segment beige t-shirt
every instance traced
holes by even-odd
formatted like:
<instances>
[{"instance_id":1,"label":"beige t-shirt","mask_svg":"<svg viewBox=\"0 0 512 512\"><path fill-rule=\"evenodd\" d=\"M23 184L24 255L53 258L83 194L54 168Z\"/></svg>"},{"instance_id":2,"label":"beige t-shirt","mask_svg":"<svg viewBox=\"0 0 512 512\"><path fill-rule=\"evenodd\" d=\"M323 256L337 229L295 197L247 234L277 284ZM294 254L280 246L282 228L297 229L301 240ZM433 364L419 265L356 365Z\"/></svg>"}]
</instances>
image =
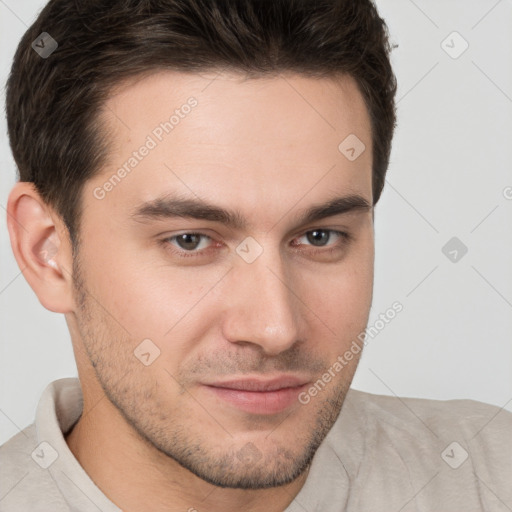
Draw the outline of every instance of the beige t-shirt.
<instances>
[{"instance_id":1,"label":"beige t-shirt","mask_svg":"<svg viewBox=\"0 0 512 512\"><path fill-rule=\"evenodd\" d=\"M512 414L497 407L470 400L441 401L383 396L350 390L338 419L315 455L306 483L285 512L477 512L510 512L512 508ZM64 435L76 422L82 411L82 395L78 378L67 378L52 382L43 392L37 410L35 422L0 447L0 512L120 512L119 508L105 496L86 473L67 446Z\"/></svg>"}]
</instances>

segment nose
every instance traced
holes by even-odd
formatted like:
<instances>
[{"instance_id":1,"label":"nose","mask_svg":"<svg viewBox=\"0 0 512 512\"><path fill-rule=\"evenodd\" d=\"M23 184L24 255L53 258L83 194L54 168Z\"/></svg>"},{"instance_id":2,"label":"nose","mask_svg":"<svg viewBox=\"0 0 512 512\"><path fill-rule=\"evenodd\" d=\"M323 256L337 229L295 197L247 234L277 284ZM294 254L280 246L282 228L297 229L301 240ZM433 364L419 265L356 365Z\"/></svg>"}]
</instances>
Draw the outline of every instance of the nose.
<instances>
[{"instance_id":1,"label":"nose","mask_svg":"<svg viewBox=\"0 0 512 512\"><path fill-rule=\"evenodd\" d=\"M266 355L276 355L291 347L298 341L298 337L301 318L299 309L301 302L293 288L293 284L278 252L265 249L259 257L250 264L241 259L235 263L235 267L230 273L229 282L225 284L229 289L228 308L223 326L224 335L227 340L234 343L250 343L261 346Z\"/></svg>"}]
</instances>

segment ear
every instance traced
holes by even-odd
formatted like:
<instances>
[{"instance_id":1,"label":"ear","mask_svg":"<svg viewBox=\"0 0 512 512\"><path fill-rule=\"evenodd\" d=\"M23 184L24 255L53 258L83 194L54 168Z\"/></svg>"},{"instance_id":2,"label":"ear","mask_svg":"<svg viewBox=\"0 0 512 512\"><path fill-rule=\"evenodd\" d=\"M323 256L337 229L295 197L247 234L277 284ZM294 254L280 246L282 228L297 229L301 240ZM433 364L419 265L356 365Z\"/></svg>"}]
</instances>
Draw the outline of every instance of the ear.
<instances>
[{"instance_id":1,"label":"ear","mask_svg":"<svg viewBox=\"0 0 512 512\"><path fill-rule=\"evenodd\" d=\"M27 281L36 294L41 304L48 310L61 313L67 313L74 310L72 273L72 256L71 245L67 228L55 211L44 202L32 183L24 182L17 182L10 193L7 206L7 222L13 253L22 272Z\"/></svg>"}]
</instances>

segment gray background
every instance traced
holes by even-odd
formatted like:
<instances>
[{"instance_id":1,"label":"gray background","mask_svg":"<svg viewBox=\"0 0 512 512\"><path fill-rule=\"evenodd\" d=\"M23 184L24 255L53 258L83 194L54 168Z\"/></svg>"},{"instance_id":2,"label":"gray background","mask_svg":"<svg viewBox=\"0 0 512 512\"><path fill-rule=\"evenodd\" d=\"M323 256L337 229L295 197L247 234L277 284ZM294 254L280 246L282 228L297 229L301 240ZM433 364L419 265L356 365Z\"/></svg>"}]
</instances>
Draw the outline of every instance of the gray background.
<instances>
[{"instance_id":1,"label":"gray background","mask_svg":"<svg viewBox=\"0 0 512 512\"><path fill-rule=\"evenodd\" d=\"M374 299L369 326L397 300L405 308L369 342L352 387L375 393L443 399L470 398L512 409L512 115L512 0L377 0L377 6L389 26L392 41L398 45L391 58L398 78L398 122L386 187L376 210L376 271ZM11 253L5 219L8 192L15 181L15 166L8 146L5 122L2 118L0 148L0 444L33 420L37 401L44 387L55 378L77 375L69 336L63 316L45 311L25 281ZM17 43L45 2L34 0L0 0L0 78L4 85ZM452 262L441 250L454 236L469 249L463 257L456 247L458 261ZM460 55L466 40L470 47Z\"/></svg>"}]
</instances>

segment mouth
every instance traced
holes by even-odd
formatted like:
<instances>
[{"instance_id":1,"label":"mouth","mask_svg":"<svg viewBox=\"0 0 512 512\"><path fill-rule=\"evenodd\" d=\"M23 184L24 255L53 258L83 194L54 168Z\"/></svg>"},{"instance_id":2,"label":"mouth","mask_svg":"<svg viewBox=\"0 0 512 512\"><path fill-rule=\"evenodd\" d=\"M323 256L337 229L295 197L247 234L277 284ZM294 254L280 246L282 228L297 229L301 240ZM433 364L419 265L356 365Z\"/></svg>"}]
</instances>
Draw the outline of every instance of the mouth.
<instances>
[{"instance_id":1,"label":"mouth","mask_svg":"<svg viewBox=\"0 0 512 512\"><path fill-rule=\"evenodd\" d=\"M254 378L234 379L226 381L203 384L204 388L219 399L231 406L248 413L264 415L270 415L282 412L298 402L298 395L308 386L310 381L304 378L286 375L282 375L269 379Z\"/></svg>"}]
</instances>

